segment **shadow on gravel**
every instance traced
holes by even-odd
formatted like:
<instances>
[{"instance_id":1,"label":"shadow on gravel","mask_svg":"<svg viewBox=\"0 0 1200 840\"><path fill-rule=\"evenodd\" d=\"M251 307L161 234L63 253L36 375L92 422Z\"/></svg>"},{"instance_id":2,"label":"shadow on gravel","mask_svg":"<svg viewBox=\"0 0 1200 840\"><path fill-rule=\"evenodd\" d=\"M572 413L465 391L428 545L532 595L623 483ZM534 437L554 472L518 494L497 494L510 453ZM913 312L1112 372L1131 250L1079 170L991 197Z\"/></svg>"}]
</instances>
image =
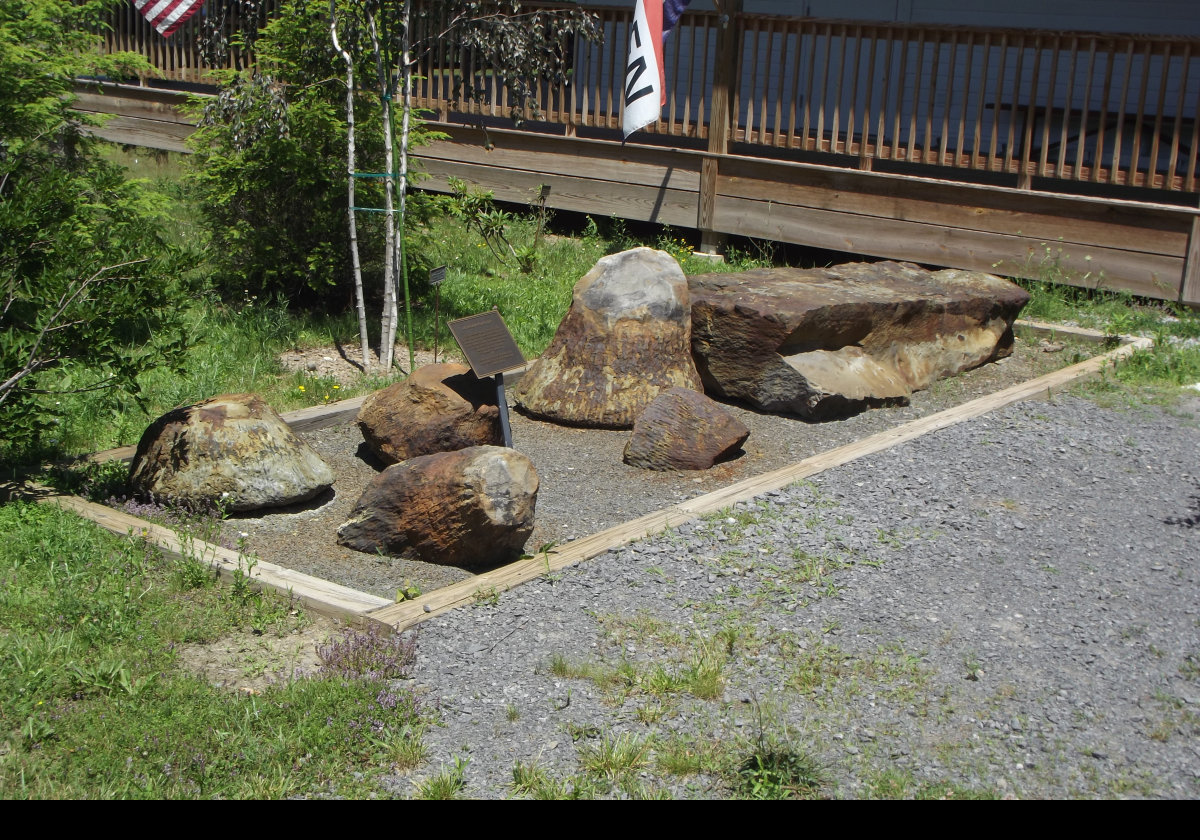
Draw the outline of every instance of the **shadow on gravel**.
<instances>
[{"instance_id":1,"label":"shadow on gravel","mask_svg":"<svg viewBox=\"0 0 1200 840\"><path fill-rule=\"evenodd\" d=\"M1182 526L1188 528L1195 528L1200 525L1200 493L1190 495L1189 502L1189 515L1183 516L1175 516L1169 517L1163 520L1165 524ZM1196 485L1200 490L1200 482Z\"/></svg>"}]
</instances>

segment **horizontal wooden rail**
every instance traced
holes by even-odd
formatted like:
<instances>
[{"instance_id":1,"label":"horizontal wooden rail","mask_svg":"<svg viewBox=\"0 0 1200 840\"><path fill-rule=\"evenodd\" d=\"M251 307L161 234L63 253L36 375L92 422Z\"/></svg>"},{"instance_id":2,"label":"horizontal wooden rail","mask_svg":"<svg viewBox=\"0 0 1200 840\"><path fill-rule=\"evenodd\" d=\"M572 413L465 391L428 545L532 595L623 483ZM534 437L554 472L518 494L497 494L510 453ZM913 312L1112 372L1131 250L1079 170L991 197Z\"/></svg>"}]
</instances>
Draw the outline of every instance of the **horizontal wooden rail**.
<instances>
[{"instance_id":1,"label":"horizontal wooden rail","mask_svg":"<svg viewBox=\"0 0 1200 840\"><path fill-rule=\"evenodd\" d=\"M948 178L857 169L805 161L793 161L708 150L653 146L600 139L434 122L449 138L418 150L419 163L430 176L422 188L447 191L450 176L491 191L501 200L527 205L543 183L552 186L546 206L576 212L656 222L717 235L737 235L852 253L1060 282L1200 305L1200 207L967 183ZM192 127L176 109L182 94L136 87L90 83L81 88L80 109L118 114L96 133L116 141L179 150ZM953 169L927 169L928 173L953 174Z\"/></svg>"}]
</instances>

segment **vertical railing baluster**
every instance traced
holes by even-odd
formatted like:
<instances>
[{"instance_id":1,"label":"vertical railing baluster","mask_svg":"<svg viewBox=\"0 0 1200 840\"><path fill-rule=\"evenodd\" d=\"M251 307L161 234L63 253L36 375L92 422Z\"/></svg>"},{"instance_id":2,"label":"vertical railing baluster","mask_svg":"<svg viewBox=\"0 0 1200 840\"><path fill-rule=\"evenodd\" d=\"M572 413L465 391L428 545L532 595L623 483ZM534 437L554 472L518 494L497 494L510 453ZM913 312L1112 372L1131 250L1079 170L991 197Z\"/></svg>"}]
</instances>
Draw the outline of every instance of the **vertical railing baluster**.
<instances>
[{"instance_id":1,"label":"vertical railing baluster","mask_svg":"<svg viewBox=\"0 0 1200 840\"><path fill-rule=\"evenodd\" d=\"M1141 185L1144 180L1142 169L1140 164L1141 140L1144 130L1143 123L1152 60L1151 45L1147 42L1142 54L1141 83L1139 87L1136 120L1131 127L1132 143L1128 181L1129 185Z\"/></svg>"},{"instance_id":2,"label":"vertical railing baluster","mask_svg":"<svg viewBox=\"0 0 1200 840\"><path fill-rule=\"evenodd\" d=\"M942 122L938 152L938 163L942 166L947 165L948 139L950 132L950 114L953 108L954 96L954 84L956 76L957 40L957 30L950 33L949 58L945 99L945 103L942 109ZM940 56L943 46L939 38L938 55ZM936 97L931 105L936 108Z\"/></svg>"},{"instance_id":3,"label":"vertical railing baluster","mask_svg":"<svg viewBox=\"0 0 1200 840\"><path fill-rule=\"evenodd\" d=\"M890 107L892 84L892 60L895 43L897 39L893 28L889 26L883 30L886 43L884 67L884 87L879 107L876 129L876 156L880 158L894 157L894 149L897 142L894 136L889 144L886 135L886 126L887 114Z\"/></svg>"},{"instance_id":4,"label":"vertical railing baluster","mask_svg":"<svg viewBox=\"0 0 1200 840\"><path fill-rule=\"evenodd\" d=\"M1084 180L1084 163L1088 132L1088 128L1091 122L1091 100L1097 39L1093 36L1088 39L1088 57L1084 92L1081 109L1075 165L1072 177L1077 180Z\"/></svg>"},{"instance_id":5,"label":"vertical railing baluster","mask_svg":"<svg viewBox=\"0 0 1200 840\"><path fill-rule=\"evenodd\" d=\"M818 42L817 28L815 24L806 23L806 27L810 28L811 34L811 48L809 54L807 81L807 89L804 104L803 148L810 151L813 147L812 138L812 111L814 100L816 66L815 62Z\"/></svg>"},{"instance_id":6,"label":"vertical railing baluster","mask_svg":"<svg viewBox=\"0 0 1200 840\"><path fill-rule=\"evenodd\" d=\"M789 109L787 141L786 145L788 149L797 148L796 135L797 101L801 96L799 87L800 77L800 68L804 53L804 28L803 23L798 23L791 28L795 36L796 50L792 57L791 95L789 99Z\"/></svg>"},{"instance_id":7,"label":"vertical railing baluster","mask_svg":"<svg viewBox=\"0 0 1200 840\"><path fill-rule=\"evenodd\" d=\"M1047 96L1044 108L1043 128L1036 170L1037 176L1045 177L1048 161L1050 135L1053 117L1056 112L1056 89L1061 39L1055 34L1051 43L1051 61L1050 74L1047 87Z\"/></svg>"},{"instance_id":8,"label":"vertical railing baluster","mask_svg":"<svg viewBox=\"0 0 1200 840\"><path fill-rule=\"evenodd\" d=\"M872 108L874 101L874 84L876 57L879 45L877 34L877 29L873 26L869 27L870 36L866 36L860 25L860 38L869 37L868 58L868 65L863 87L865 92L861 117L860 139L858 152L860 168L869 168L874 154L874 150L870 130L873 120Z\"/></svg>"},{"instance_id":9,"label":"vertical railing baluster","mask_svg":"<svg viewBox=\"0 0 1200 840\"><path fill-rule=\"evenodd\" d=\"M1179 189L1176 184L1177 167L1185 116L1184 107L1188 83L1190 78L1189 71L1191 60L1191 42L1184 42L1183 51L1180 61L1179 86L1175 107L1171 135L1171 144L1168 159L1168 167L1164 182L1164 188L1171 190ZM1193 119L1200 115L1194 114Z\"/></svg>"},{"instance_id":10,"label":"vertical railing baluster","mask_svg":"<svg viewBox=\"0 0 1200 840\"><path fill-rule=\"evenodd\" d=\"M1171 42L1166 42L1163 46L1160 65L1161 69L1159 89L1156 106L1146 178L1146 187L1158 187L1158 159L1160 144L1160 137L1163 125L1163 113L1165 105L1167 81L1171 62Z\"/></svg>"},{"instance_id":11,"label":"vertical railing baluster","mask_svg":"<svg viewBox=\"0 0 1200 840\"><path fill-rule=\"evenodd\" d=\"M1124 123L1128 97L1128 90L1132 75L1134 42L1130 41L1127 47L1125 70L1122 82L1120 101L1116 113L1116 123L1114 137L1112 165L1110 169L1110 183L1121 183L1123 177L1121 169L1121 151Z\"/></svg>"}]
</instances>

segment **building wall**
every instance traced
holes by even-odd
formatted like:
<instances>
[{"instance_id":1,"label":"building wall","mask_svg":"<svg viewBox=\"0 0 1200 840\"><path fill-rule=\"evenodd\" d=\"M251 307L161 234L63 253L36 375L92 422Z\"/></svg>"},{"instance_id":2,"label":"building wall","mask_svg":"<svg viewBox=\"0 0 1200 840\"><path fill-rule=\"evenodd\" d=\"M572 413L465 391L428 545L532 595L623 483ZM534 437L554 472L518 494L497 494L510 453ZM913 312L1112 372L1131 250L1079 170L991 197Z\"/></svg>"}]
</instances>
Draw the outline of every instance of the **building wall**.
<instances>
[{"instance_id":1,"label":"building wall","mask_svg":"<svg viewBox=\"0 0 1200 840\"><path fill-rule=\"evenodd\" d=\"M1132 34L1173 35L1200 37L1200 0L1007 0L1001 4L993 0L855 0L851 3L841 0L744 0L744 11L752 13L872 21L985 26L1070 31L1117 32ZM712 10L712 0L693 0L689 9ZM587 3L582 5L634 6L633 0L612 0L604 3Z\"/></svg>"}]
</instances>

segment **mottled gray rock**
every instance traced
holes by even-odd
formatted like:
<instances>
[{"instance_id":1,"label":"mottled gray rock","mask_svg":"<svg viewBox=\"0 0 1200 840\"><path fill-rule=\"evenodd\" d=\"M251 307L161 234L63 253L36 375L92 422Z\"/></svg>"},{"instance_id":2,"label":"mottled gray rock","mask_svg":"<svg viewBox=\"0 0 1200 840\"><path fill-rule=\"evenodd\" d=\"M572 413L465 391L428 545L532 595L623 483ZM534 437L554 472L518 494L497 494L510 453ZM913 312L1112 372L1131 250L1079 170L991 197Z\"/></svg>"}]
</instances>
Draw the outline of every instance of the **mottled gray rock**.
<instances>
[{"instance_id":1,"label":"mottled gray rock","mask_svg":"<svg viewBox=\"0 0 1200 840\"><path fill-rule=\"evenodd\" d=\"M643 409L662 391L675 386L701 390L700 379L691 356L691 326L688 283L676 261L667 253L646 248L638 248L602 258L575 286L572 304L548 349L524 375L513 393L516 406L532 416L571 425L605 428L630 428Z\"/></svg>"},{"instance_id":2,"label":"mottled gray rock","mask_svg":"<svg viewBox=\"0 0 1200 840\"><path fill-rule=\"evenodd\" d=\"M636 420L630 439L624 450L624 462L632 466L654 470L708 470L715 462L740 448L749 435L749 429L719 404L697 392L681 388L672 388L657 397Z\"/></svg>"},{"instance_id":3,"label":"mottled gray rock","mask_svg":"<svg viewBox=\"0 0 1200 840\"><path fill-rule=\"evenodd\" d=\"M329 467L309 445L297 437L277 413L255 394L227 394L175 409L156 419L143 434L130 469L130 484L135 493L184 505L219 503L227 511L246 511L307 501L332 485L334 477Z\"/></svg>"},{"instance_id":4,"label":"mottled gray rock","mask_svg":"<svg viewBox=\"0 0 1200 840\"><path fill-rule=\"evenodd\" d=\"M912 391L1011 352L1013 322L1030 296L1008 280L979 272L952 270L931 272L911 264L882 262L848 264L819 269L765 269L742 273L692 277L693 352L707 393L741 400L764 410L786 412L817 419L847 414L876 403L907 400Z\"/></svg>"},{"instance_id":5,"label":"mottled gray rock","mask_svg":"<svg viewBox=\"0 0 1200 840\"><path fill-rule=\"evenodd\" d=\"M400 462L385 469L367 486L347 521L338 530L339 544L368 553L409 554L427 562L464 567L489 566L512 559L520 552L532 531L539 477L530 460L520 453L503 447L483 446L427 455Z\"/></svg>"},{"instance_id":6,"label":"mottled gray rock","mask_svg":"<svg viewBox=\"0 0 1200 840\"><path fill-rule=\"evenodd\" d=\"M493 379L480 380L466 365L445 363L423 366L405 380L368 396L361 407L356 420L368 446L385 463L395 463L423 455L477 446L504 444Z\"/></svg>"}]
</instances>

